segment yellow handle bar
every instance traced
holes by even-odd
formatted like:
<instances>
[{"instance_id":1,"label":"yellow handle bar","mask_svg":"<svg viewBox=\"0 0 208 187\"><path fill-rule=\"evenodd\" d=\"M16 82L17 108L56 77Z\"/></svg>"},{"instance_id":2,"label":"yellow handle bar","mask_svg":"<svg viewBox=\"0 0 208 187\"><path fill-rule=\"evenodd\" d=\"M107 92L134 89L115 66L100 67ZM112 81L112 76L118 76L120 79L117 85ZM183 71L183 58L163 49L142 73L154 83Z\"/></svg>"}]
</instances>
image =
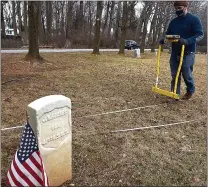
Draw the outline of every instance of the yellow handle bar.
<instances>
[{"instance_id":1,"label":"yellow handle bar","mask_svg":"<svg viewBox=\"0 0 208 187\"><path fill-rule=\"evenodd\" d=\"M182 45L182 47L181 52L179 65L176 75L174 87L174 93L176 94L177 85L178 83L178 79L181 69L183 61L185 46L186 45ZM157 88L159 75L160 71L160 62L161 50L161 46L163 45L159 45L159 47L157 55L157 74L156 83L155 87Z\"/></svg>"}]
</instances>

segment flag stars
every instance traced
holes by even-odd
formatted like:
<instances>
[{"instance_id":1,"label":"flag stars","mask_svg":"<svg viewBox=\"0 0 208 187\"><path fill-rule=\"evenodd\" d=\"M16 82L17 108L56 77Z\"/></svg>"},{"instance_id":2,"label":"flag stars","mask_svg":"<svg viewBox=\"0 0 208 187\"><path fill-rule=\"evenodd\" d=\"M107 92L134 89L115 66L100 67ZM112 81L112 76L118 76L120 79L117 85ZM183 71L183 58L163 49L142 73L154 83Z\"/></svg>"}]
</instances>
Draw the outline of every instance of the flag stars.
<instances>
[{"instance_id":1,"label":"flag stars","mask_svg":"<svg viewBox=\"0 0 208 187\"><path fill-rule=\"evenodd\" d=\"M22 135L21 140L20 147L17 153L17 155L20 161L23 162L34 152L38 150L38 146L36 142L36 139L32 130L30 126L29 125L28 123L25 127L25 128Z\"/></svg>"}]
</instances>

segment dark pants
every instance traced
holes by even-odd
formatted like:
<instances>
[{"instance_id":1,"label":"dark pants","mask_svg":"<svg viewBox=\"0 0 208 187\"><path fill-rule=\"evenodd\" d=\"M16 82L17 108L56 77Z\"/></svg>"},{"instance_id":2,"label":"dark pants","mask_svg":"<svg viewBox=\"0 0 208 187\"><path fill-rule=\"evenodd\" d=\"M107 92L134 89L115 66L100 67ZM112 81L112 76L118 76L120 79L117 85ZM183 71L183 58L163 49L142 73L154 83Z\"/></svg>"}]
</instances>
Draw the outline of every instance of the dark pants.
<instances>
[{"instance_id":1,"label":"dark pants","mask_svg":"<svg viewBox=\"0 0 208 187\"><path fill-rule=\"evenodd\" d=\"M195 62L195 55L194 53L190 53L188 54L184 54L183 62L182 64L181 71L179 75L177 89L176 93L180 95L181 76L182 73L183 78L187 88L187 92L192 93L196 92L195 91L195 88L193 74L193 66ZM170 59L170 66L172 79L171 84L171 91L174 91L174 88L176 75L180 60L180 54L179 54L172 52Z\"/></svg>"}]
</instances>

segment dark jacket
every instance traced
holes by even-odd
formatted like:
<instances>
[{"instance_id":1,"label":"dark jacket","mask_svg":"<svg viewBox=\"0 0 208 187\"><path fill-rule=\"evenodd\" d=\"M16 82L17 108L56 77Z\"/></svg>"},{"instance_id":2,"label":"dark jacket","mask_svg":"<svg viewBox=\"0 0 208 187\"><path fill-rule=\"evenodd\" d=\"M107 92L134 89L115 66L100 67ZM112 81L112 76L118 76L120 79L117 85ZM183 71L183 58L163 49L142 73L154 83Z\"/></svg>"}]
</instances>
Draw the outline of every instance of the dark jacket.
<instances>
[{"instance_id":1,"label":"dark jacket","mask_svg":"<svg viewBox=\"0 0 208 187\"><path fill-rule=\"evenodd\" d=\"M188 13L184 16L180 16L173 19L170 23L167 30L166 35L180 35L180 37L188 40L188 44L189 45L185 46L185 52L196 52L196 43L202 39L204 34L203 35L203 30L201 20L196 16L190 13ZM180 53L181 49L181 46L177 43L172 42L172 52Z\"/></svg>"}]
</instances>

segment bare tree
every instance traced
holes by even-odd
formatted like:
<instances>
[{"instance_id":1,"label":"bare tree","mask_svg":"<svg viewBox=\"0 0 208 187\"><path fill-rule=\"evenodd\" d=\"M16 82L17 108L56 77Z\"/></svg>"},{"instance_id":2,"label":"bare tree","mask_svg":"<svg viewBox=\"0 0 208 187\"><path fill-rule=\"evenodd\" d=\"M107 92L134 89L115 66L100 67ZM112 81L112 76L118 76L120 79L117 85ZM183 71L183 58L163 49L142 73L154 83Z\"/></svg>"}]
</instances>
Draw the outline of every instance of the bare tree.
<instances>
[{"instance_id":1,"label":"bare tree","mask_svg":"<svg viewBox=\"0 0 208 187\"><path fill-rule=\"evenodd\" d=\"M79 28L82 34L83 32L84 25L84 21L83 8L83 1L80 1L80 6L79 13L79 17L78 30Z\"/></svg>"},{"instance_id":2,"label":"bare tree","mask_svg":"<svg viewBox=\"0 0 208 187\"><path fill-rule=\"evenodd\" d=\"M94 43L93 54L99 54L100 40L100 32L101 22L101 18L103 6L103 2L101 1L97 1L97 10L96 17L95 30Z\"/></svg>"},{"instance_id":3,"label":"bare tree","mask_svg":"<svg viewBox=\"0 0 208 187\"><path fill-rule=\"evenodd\" d=\"M114 40L115 38L114 42L116 45L116 47L119 47L118 43L119 37L119 31L120 25L119 21L120 23L121 13L121 7L122 9L121 5L121 1L118 1L117 11L116 16L116 21L114 29L115 30L114 35Z\"/></svg>"},{"instance_id":4,"label":"bare tree","mask_svg":"<svg viewBox=\"0 0 208 187\"><path fill-rule=\"evenodd\" d=\"M16 18L16 10L15 12L16 8L16 2L14 1L12 1L12 20L14 21L12 21L14 32L15 37L17 35L17 31Z\"/></svg>"},{"instance_id":5,"label":"bare tree","mask_svg":"<svg viewBox=\"0 0 208 187\"><path fill-rule=\"evenodd\" d=\"M110 1L105 2L107 3L106 11L105 15L104 22L102 29L102 35L104 35L106 30L106 27L108 22L109 16L110 2Z\"/></svg>"},{"instance_id":6,"label":"bare tree","mask_svg":"<svg viewBox=\"0 0 208 187\"><path fill-rule=\"evenodd\" d=\"M113 19L112 19L114 14L115 6L115 1L112 1L111 4L110 14L109 23L107 34L107 38L111 38L111 30L113 23Z\"/></svg>"},{"instance_id":7,"label":"bare tree","mask_svg":"<svg viewBox=\"0 0 208 187\"><path fill-rule=\"evenodd\" d=\"M22 19L20 6L21 2L19 1L17 1L17 11L18 19L18 23L19 35L22 36Z\"/></svg>"},{"instance_id":8,"label":"bare tree","mask_svg":"<svg viewBox=\"0 0 208 187\"><path fill-rule=\"evenodd\" d=\"M29 51L26 56L25 58L28 60L41 60L42 62L43 58L40 56L39 51L39 46L38 37L39 33L40 17L40 2L38 1L28 1L28 8L29 26Z\"/></svg>"},{"instance_id":9,"label":"bare tree","mask_svg":"<svg viewBox=\"0 0 208 187\"><path fill-rule=\"evenodd\" d=\"M6 33L5 32L5 26L4 13L3 8L4 10L4 5L8 2L4 1L1 1L1 30L2 28L1 36L5 37Z\"/></svg>"},{"instance_id":10,"label":"bare tree","mask_svg":"<svg viewBox=\"0 0 208 187\"><path fill-rule=\"evenodd\" d=\"M89 28L90 31L89 32L89 46L91 46L92 40L92 12L91 3L89 0L88 5L89 11L89 15L88 22L90 30Z\"/></svg>"},{"instance_id":11,"label":"bare tree","mask_svg":"<svg viewBox=\"0 0 208 187\"><path fill-rule=\"evenodd\" d=\"M151 2L145 2L144 10L142 12L142 17L140 18L139 27L140 27L138 35L139 35L141 43L141 53L144 53L145 46L146 42L147 30L147 26L150 19L151 13L152 15L153 5L155 5Z\"/></svg>"},{"instance_id":12,"label":"bare tree","mask_svg":"<svg viewBox=\"0 0 208 187\"><path fill-rule=\"evenodd\" d=\"M129 23L131 29L134 25L135 17L135 8L134 8L137 3L136 1L132 1L128 2L130 3L129 7L130 5L130 12Z\"/></svg>"},{"instance_id":13,"label":"bare tree","mask_svg":"<svg viewBox=\"0 0 208 187\"><path fill-rule=\"evenodd\" d=\"M72 33L73 17L72 18L73 14L73 6L74 2L70 1L68 1L67 6L67 18L66 33L66 39L64 47L67 48L71 48Z\"/></svg>"},{"instance_id":14,"label":"bare tree","mask_svg":"<svg viewBox=\"0 0 208 187\"><path fill-rule=\"evenodd\" d=\"M46 1L46 29L47 27L46 32L46 43L49 44L51 43L51 38L52 40L51 36L52 22L52 2L50 1Z\"/></svg>"},{"instance_id":15,"label":"bare tree","mask_svg":"<svg viewBox=\"0 0 208 187\"><path fill-rule=\"evenodd\" d=\"M93 23L95 19L94 13L96 9L96 2L90 1L87 2L88 10L88 15L89 13L87 22L88 24L88 30L87 28L88 32L87 35L89 39L88 42L89 40L88 46L91 47L92 47L93 43L92 45L93 41Z\"/></svg>"},{"instance_id":16,"label":"bare tree","mask_svg":"<svg viewBox=\"0 0 208 187\"><path fill-rule=\"evenodd\" d=\"M23 18L24 17L23 21L24 19L24 34L22 34L23 38L23 42L25 45L28 44L28 12L27 8L28 10L28 5L27 1L24 1L24 9L23 16L24 14Z\"/></svg>"},{"instance_id":17,"label":"bare tree","mask_svg":"<svg viewBox=\"0 0 208 187\"><path fill-rule=\"evenodd\" d=\"M149 34L149 38L148 42L150 39L151 45L151 52L154 52L155 50L156 38L157 40L156 36L157 36L156 30L158 26L159 25L155 25L157 24L158 10L159 10L158 6L158 2L155 2L156 6L155 4L154 14L151 22L150 32Z\"/></svg>"},{"instance_id":18,"label":"bare tree","mask_svg":"<svg viewBox=\"0 0 208 187\"><path fill-rule=\"evenodd\" d=\"M127 1L123 1L123 15L122 20L121 33L121 37L120 42L121 40L120 45L119 52L117 53L121 54L124 54L125 43L126 35L127 25L128 17L128 13L129 11L128 10Z\"/></svg>"},{"instance_id":19,"label":"bare tree","mask_svg":"<svg viewBox=\"0 0 208 187\"><path fill-rule=\"evenodd\" d=\"M42 1L42 3L40 0L40 9L39 20L40 18L39 24L40 22L39 31L39 44L45 44L46 42L46 34L45 23L44 16L45 18L44 13L46 8L46 4Z\"/></svg>"}]
</instances>

